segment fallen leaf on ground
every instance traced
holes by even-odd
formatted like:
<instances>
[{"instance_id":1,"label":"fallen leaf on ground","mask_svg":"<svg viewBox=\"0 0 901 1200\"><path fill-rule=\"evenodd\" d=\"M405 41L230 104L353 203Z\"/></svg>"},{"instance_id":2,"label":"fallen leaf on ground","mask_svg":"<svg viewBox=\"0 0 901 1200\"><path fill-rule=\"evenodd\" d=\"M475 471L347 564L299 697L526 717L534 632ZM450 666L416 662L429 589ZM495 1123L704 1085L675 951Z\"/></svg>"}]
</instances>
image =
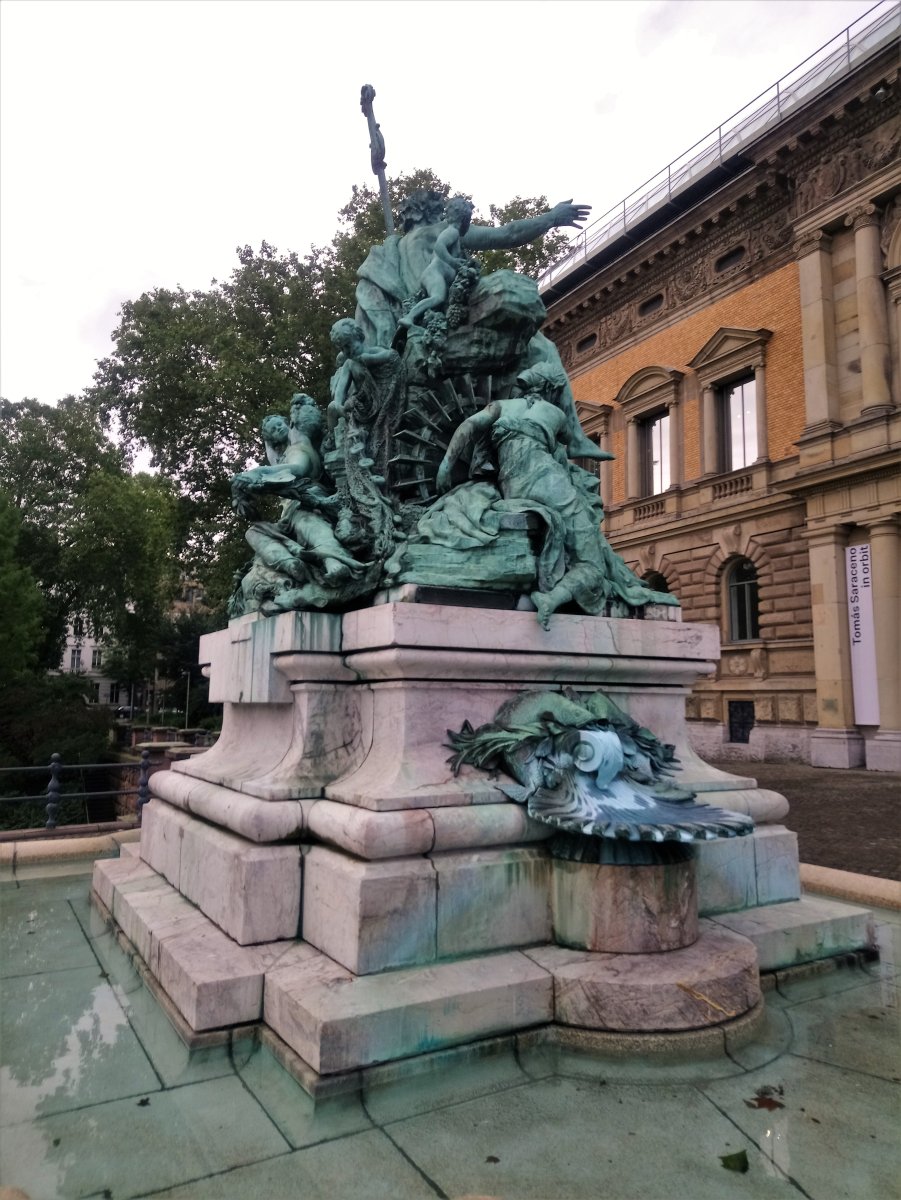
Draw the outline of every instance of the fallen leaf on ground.
<instances>
[{"instance_id":1,"label":"fallen leaf on ground","mask_svg":"<svg viewBox=\"0 0 901 1200\"><path fill-rule=\"evenodd\" d=\"M746 1150L740 1150L740 1151L725 1155L719 1155L722 1166L729 1170L741 1173L746 1173L749 1169L749 1164Z\"/></svg>"}]
</instances>

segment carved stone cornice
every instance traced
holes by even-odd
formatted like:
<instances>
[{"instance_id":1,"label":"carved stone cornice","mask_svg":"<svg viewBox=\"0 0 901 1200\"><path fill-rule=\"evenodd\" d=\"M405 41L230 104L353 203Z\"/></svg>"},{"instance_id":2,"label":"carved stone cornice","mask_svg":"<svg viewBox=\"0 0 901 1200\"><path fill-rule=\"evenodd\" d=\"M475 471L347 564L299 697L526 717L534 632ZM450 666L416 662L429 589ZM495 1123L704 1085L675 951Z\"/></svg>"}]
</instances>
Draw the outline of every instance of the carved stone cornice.
<instances>
[{"instance_id":1,"label":"carved stone cornice","mask_svg":"<svg viewBox=\"0 0 901 1200\"><path fill-rule=\"evenodd\" d=\"M795 216L800 217L821 207L862 181L898 160L901 155L901 123L897 118L897 96L894 101L894 113L866 108L847 120L833 125L803 151L799 151L792 179L795 195Z\"/></svg>"},{"instance_id":2,"label":"carved stone cornice","mask_svg":"<svg viewBox=\"0 0 901 1200\"><path fill-rule=\"evenodd\" d=\"M852 464L840 464L830 463L798 471L793 478L782 483L780 488L791 496L801 498L828 494L848 487L897 480L900 462L897 455L892 455L892 461L876 466L863 462Z\"/></svg>"},{"instance_id":3,"label":"carved stone cornice","mask_svg":"<svg viewBox=\"0 0 901 1200\"><path fill-rule=\"evenodd\" d=\"M901 98L897 85L889 80L886 94L876 103L870 94L875 80L888 78L871 70L867 83L855 83L856 93L842 86L838 104L831 93L812 105L802 127L773 133L766 156L743 178L698 202L697 206L608 264L565 297L549 302L550 318L546 329L578 372L605 357L718 296L732 293L744 278L754 278L812 250L808 232L820 233L816 249L829 250L826 229L839 229L848 211L863 202L885 203L897 188L897 163L901 155ZM638 315L641 304L658 293L663 295L663 305L647 316ZM593 331L598 341L579 355L573 347ZM887 242L883 223L883 252Z\"/></svg>"}]
</instances>

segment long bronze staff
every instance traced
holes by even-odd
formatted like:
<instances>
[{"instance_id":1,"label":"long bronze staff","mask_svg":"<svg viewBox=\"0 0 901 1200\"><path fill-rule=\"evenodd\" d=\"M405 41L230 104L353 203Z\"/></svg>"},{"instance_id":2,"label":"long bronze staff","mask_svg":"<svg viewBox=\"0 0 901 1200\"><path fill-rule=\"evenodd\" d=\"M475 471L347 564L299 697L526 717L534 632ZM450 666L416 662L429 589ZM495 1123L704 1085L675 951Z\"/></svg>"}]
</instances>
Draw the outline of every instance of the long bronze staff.
<instances>
[{"instance_id":1,"label":"long bronze staff","mask_svg":"<svg viewBox=\"0 0 901 1200\"><path fill-rule=\"evenodd\" d=\"M387 232L390 235L394 233L394 226L385 171L385 142L379 126L375 121L372 104L375 97L375 89L370 85L364 85L361 89L361 108L367 119L369 129L372 172L377 176Z\"/></svg>"}]
</instances>

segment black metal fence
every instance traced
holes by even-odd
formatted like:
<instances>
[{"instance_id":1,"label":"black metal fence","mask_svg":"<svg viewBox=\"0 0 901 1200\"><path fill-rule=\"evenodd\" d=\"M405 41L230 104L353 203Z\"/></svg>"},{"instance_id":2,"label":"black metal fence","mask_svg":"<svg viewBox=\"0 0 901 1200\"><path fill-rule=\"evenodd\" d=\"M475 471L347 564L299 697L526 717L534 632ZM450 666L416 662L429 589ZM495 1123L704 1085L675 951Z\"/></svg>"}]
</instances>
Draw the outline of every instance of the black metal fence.
<instances>
[{"instance_id":1,"label":"black metal fence","mask_svg":"<svg viewBox=\"0 0 901 1200\"><path fill-rule=\"evenodd\" d=\"M65 764L58 753L51 754L50 763L44 766L0 768L0 790L5 782L20 776L49 776L45 791L32 794L0 794L0 806L38 804L44 804L46 819L43 828L49 832L57 829L61 803L66 802L137 797L135 808L139 825L143 808L150 798L148 781L151 771L150 752L144 748L138 761L99 763L79 763ZM104 790L65 791L63 781L65 773L80 773L82 778L87 771L120 772L134 772L137 767L137 787L126 786ZM36 828L41 826L34 824L18 828ZM7 835L13 831L6 829Z\"/></svg>"}]
</instances>

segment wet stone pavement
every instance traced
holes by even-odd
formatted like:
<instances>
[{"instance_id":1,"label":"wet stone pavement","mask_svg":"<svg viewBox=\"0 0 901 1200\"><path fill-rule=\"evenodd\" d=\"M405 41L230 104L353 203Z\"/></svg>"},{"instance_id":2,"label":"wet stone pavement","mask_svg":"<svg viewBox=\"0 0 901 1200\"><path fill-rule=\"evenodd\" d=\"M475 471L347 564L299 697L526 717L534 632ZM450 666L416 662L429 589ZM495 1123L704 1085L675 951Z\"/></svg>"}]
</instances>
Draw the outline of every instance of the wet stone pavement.
<instances>
[{"instance_id":1,"label":"wet stone pavement","mask_svg":"<svg viewBox=\"0 0 901 1200\"><path fill-rule=\"evenodd\" d=\"M629 1200L809 1197L815 1200L885 1200L898 1194L900 913L877 913L882 959L780 983L768 993L765 1023L753 1043L727 1057L680 1063L597 1059L540 1048L490 1053L357 1095L313 1102L265 1049L250 1041L188 1053L110 932L89 904L87 874L60 874L0 885L0 1001L2 1005L2 1066L0 1070L0 1183L33 1199L145 1197L190 1198L387 1198L478 1197Z\"/></svg>"}]
</instances>

